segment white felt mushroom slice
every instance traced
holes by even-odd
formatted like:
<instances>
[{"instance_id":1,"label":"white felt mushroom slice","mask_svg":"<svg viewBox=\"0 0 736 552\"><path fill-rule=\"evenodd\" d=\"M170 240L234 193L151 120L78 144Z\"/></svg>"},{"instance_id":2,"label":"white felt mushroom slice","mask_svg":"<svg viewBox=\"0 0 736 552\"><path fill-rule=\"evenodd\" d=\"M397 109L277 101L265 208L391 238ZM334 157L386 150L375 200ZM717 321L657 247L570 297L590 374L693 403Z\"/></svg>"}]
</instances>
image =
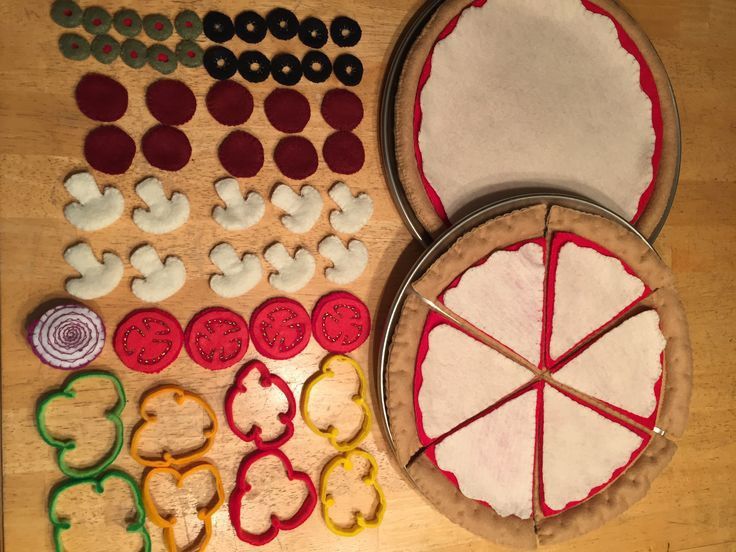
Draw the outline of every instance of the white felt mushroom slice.
<instances>
[{"instance_id":1,"label":"white felt mushroom slice","mask_svg":"<svg viewBox=\"0 0 736 552\"><path fill-rule=\"evenodd\" d=\"M123 275L123 264L120 258L113 253L107 252L103 253L101 263L96 257L87 243L82 242L69 247L64 253L64 258L67 263L80 273L80 277L67 280L65 287L70 294L81 299L88 300L101 297L109 293L117 286Z\"/></svg>"},{"instance_id":2,"label":"white felt mushroom slice","mask_svg":"<svg viewBox=\"0 0 736 552\"><path fill-rule=\"evenodd\" d=\"M186 279L186 272L183 262L177 257L169 256L162 262L157 252L152 246L145 244L134 250L130 257L130 263L144 276L140 278L134 278L131 285L133 293L141 300L149 302L156 302L164 300L174 294L183 286Z\"/></svg>"},{"instance_id":3,"label":"white felt mushroom slice","mask_svg":"<svg viewBox=\"0 0 736 552\"><path fill-rule=\"evenodd\" d=\"M270 274L269 281L272 287L285 292L295 292L304 287L313 277L316 265L314 257L306 250L302 248L297 249L293 257L291 257L283 244L277 242L264 251L264 259L278 271Z\"/></svg>"},{"instance_id":4,"label":"white felt mushroom slice","mask_svg":"<svg viewBox=\"0 0 736 552\"><path fill-rule=\"evenodd\" d=\"M215 221L227 230L238 230L247 228L259 222L265 211L265 202L262 196L256 192L251 192L244 198L240 191L238 181L232 178L224 178L215 183L215 190L226 206L214 206L212 215Z\"/></svg>"},{"instance_id":5,"label":"white felt mushroom slice","mask_svg":"<svg viewBox=\"0 0 736 552\"><path fill-rule=\"evenodd\" d=\"M213 274L210 278L210 287L217 294L222 297L230 298L242 295L254 287L260 280L262 276L262 268L261 263L257 256L252 254L244 254L241 258L229 243L220 243L212 249L209 256L212 263L216 265L222 274Z\"/></svg>"},{"instance_id":6,"label":"white felt mushroom slice","mask_svg":"<svg viewBox=\"0 0 736 552\"><path fill-rule=\"evenodd\" d=\"M278 184L271 194L271 200L274 205L288 213L280 218L282 223L289 231L296 233L304 233L310 230L318 220L322 210L323 202L321 195L314 187L305 184L298 193L285 184Z\"/></svg>"},{"instance_id":7,"label":"white felt mushroom slice","mask_svg":"<svg viewBox=\"0 0 736 552\"><path fill-rule=\"evenodd\" d=\"M112 186L108 186L101 192L93 176L85 171L70 176L64 183L65 189L78 201L67 204L64 209L64 215L71 224L83 231L95 231L108 226L117 220L124 211L124 200L120 191Z\"/></svg>"},{"instance_id":8,"label":"white felt mushroom slice","mask_svg":"<svg viewBox=\"0 0 736 552\"><path fill-rule=\"evenodd\" d=\"M136 225L143 231L154 234L161 234L173 231L181 226L188 220L190 212L189 202L185 195L179 192L172 193L171 198L167 198L161 181L153 177L142 180L136 187L135 191L147 205L149 209L138 208L133 211L133 219Z\"/></svg>"},{"instance_id":9,"label":"white felt mushroom slice","mask_svg":"<svg viewBox=\"0 0 736 552\"><path fill-rule=\"evenodd\" d=\"M325 274L328 280L334 283L341 285L352 282L360 276L366 268L368 260L368 252L366 247L360 240L354 239L350 240L347 247L344 246L340 239L333 235L324 238L319 244L318 250L321 255L329 260L333 266L326 269Z\"/></svg>"},{"instance_id":10,"label":"white felt mushroom slice","mask_svg":"<svg viewBox=\"0 0 736 552\"><path fill-rule=\"evenodd\" d=\"M333 185L329 191L329 195L340 208L340 210L333 210L330 214L329 220L332 226L336 231L344 233L356 233L366 224L372 215L373 211L373 203L371 198L365 193L360 193L356 196L353 195L349 187L342 182L338 182Z\"/></svg>"}]
</instances>

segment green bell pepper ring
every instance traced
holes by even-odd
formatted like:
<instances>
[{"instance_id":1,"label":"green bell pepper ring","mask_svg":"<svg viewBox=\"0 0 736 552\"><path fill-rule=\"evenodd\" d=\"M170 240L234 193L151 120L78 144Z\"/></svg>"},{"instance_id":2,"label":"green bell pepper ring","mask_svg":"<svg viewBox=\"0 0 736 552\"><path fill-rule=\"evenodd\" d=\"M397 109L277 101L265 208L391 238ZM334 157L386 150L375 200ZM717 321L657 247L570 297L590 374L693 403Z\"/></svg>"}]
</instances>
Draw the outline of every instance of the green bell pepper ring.
<instances>
[{"instance_id":1,"label":"green bell pepper ring","mask_svg":"<svg viewBox=\"0 0 736 552\"><path fill-rule=\"evenodd\" d=\"M62 473L71 478L76 479L93 477L104 470L113 463L122 449L124 439L123 435L124 431L121 415L127 401L122 384L118 378L111 373L101 371L91 370L75 374L68 379L63 387L42 397L37 406L36 413L36 424L41 438L50 446L58 449L57 458L58 466ZM113 384L118 396L118 400L112 409L108 410L104 417L115 425L115 436L113 446L101 460L94 465L80 468L69 465L66 459L67 452L75 450L77 445L74 439L59 440L51 434L46 426L46 412L49 406L53 401L64 398L72 399L76 397L74 386L80 379L97 378L108 380Z\"/></svg>"}]
</instances>

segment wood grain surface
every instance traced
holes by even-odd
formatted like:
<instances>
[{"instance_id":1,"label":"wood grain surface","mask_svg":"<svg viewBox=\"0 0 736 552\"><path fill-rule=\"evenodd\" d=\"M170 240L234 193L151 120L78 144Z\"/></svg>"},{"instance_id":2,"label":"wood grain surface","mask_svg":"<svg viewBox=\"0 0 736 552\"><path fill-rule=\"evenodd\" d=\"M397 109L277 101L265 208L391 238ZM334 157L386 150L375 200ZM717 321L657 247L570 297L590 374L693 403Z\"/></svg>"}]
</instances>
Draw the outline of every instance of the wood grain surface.
<instances>
[{"instance_id":1,"label":"wood grain surface","mask_svg":"<svg viewBox=\"0 0 736 552\"><path fill-rule=\"evenodd\" d=\"M269 202L262 222L246 231L224 232L209 215L218 201L212 183L225 175L216 157L216 146L229 131L209 117L203 100L212 81L203 70L181 68L172 76L184 80L198 96L197 114L183 127L193 146L192 161L178 174L153 170L139 152L130 170L120 178L96 174L99 184L114 184L126 197L125 215L109 228L93 233L79 232L64 219L62 209L70 200L62 184L67 174L87 168L82 153L83 137L96 125L78 112L72 95L78 79L90 70L114 76L129 89L129 110L118 124L137 141L155 122L143 103L145 87L160 76L150 69L132 70L119 61L105 67L92 59L78 63L63 59L55 45L61 30L49 19L49 0L4 1L0 28L0 151L2 199L0 203L2 314L2 483L4 548L10 552L52 550L51 527L47 517L47 495L61 477L50 448L39 439L32 416L37 398L62 382L66 374L41 365L23 339L26 316L43 301L64 296L64 280L74 272L61 258L66 246L86 240L95 252L114 251L126 262L125 277L114 292L88 304L101 314L110 334L127 311L144 306L130 291L129 252L144 242L183 259L187 269L186 287L160 305L185 324L201 308L222 304L248 317L257 304L278 293L265 280L244 296L230 301L216 297L207 284L215 269L207 255L216 243L229 242L239 251L259 254L274 241L307 248L317 257L318 271L308 286L294 296L309 310L321 295L336 288L322 275L327 262L317 254L317 243L331 232L327 214L334 207L326 191L338 179L323 163L309 182L321 191L326 203L317 226L306 235L290 234L279 221L280 212ZM688 311L695 356L695 372L690 422L674 459L643 500L606 526L555 550L595 550L706 551L736 550L736 420L734 414L736 375L734 368L736 239L736 4L731 0L627 0L625 4L653 40L669 72L677 96L683 131L683 156L678 195L667 225L655 245L677 275L679 290ZM366 301L375 317L374 338L354 354L372 381L376 360L376 344L391 297L420 248L412 242L388 195L378 155L377 114L383 71L398 33L421 2L417 0L307 0L280 2L302 18L313 14L327 21L343 13L360 21L364 38L354 50L366 67L362 84L356 88L366 108L365 118L356 131L367 149L364 169L344 181L355 191L369 192L377 207L369 224L356 235L369 247L369 269L347 288ZM445 520L402 479L376 424L363 447L376 456L389 507L382 526L348 540L329 533L317 510L301 528L280 534L265 550L323 551L328 550L492 550L497 548ZM214 447L206 457L220 469L226 494L233 488L237 465L253 447L237 439L224 422L223 401L236 369L210 373L183 355L163 373L151 376L131 372L118 361L109 342L93 366L110 370L122 379L129 399L124 415L126 446L114 465L139 478L143 469L130 458L128 443L142 393L160 383L176 383L205 397L222 422ZM111 487L109 495L73 494L61 505L76 527L64 538L70 550L135 550L137 541L121 529L130 501L123 491ZM141 202L132 189L142 178L159 176L167 189L183 191L191 202L191 218L185 226L165 236L146 235L133 224L130 214ZM79 434L79 459L94 457L111 438L110 429L99 425L99 415L111 399L104 389L89 389L67 408L56 411L57 431ZM157 500L167 512L184 517L176 531L180 547L195 538L201 527L194 512L212 496L212 481L194 476L181 491L165 479L156 484ZM264 464L253 476L260 499L244 520L254 528L267 522L270 509L288 517L304 492L278 475L278 466ZM250 87L257 107L245 127L263 141L267 162L257 178L240 180L242 190L257 190L266 197L281 178L269 155L280 137L263 115L263 100L275 83L271 80ZM295 437L282 448L296 467L316 478L333 452L326 440L312 434L297 415ZM173 16L182 8L221 9L231 15L252 7L263 13L280 3L272 0L251 4L162 0L157 2L100 0L99 4L113 12L123 6ZM358 423L347 402L354 384L348 371L314 397L315 415L325 422ZM313 340L306 351L292 360L266 363L289 383L297 397L307 377L315 372L324 353ZM352 508L370 509L374 498L348 473L333 482L339 497L335 518L349 521ZM313 117L303 133L319 147L330 131L319 114L320 97L337 82L319 85L302 81L297 87L310 101ZM202 413L173 412L167 426L148 446L187 441L186 433L198 430ZM245 550L250 547L235 538L225 504L214 516L210 550ZM266 422L279 403L278 394L255 399L248 414ZM298 40L280 43L268 37L258 48L271 55L280 51L305 52ZM154 550L165 550L160 529L149 523ZM340 50L331 43L324 50L333 58ZM246 358L257 358L252 348Z\"/></svg>"}]
</instances>

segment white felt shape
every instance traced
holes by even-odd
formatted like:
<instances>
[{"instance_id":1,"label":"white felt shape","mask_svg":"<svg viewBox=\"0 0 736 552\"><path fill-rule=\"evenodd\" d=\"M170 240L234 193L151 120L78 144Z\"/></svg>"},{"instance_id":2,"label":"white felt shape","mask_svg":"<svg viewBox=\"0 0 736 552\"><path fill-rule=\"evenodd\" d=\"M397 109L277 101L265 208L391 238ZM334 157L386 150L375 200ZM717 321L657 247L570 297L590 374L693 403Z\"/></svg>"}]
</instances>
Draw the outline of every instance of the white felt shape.
<instances>
[{"instance_id":1,"label":"white felt shape","mask_svg":"<svg viewBox=\"0 0 736 552\"><path fill-rule=\"evenodd\" d=\"M464 273L456 287L447 291L444 296L444 303L449 309L514 351L534 365L538 365L540 359L543 312L543 289L545 273L543 248L538 243L530 242L515 251L500 250L493 253L483 264L469 269Z\"/></svg>"},{"instance_id":2,"label":"white felt shape","mask_svg":"<svg viewBox=\"0 0 736 552\"><path fill-rule=\"evenodd\" d=\"M641 280L627 272L622 263L618 259L604 255L592 248L579 246L572 242L567 242L560 248L556 270L554 306L550 344L550 355L554 358L558 358L586 336L608 322L643 294L645 287Z\"/></svg>"},{"instance_id":3,"label":"white felt shape","mask_svg":"<svg viewBox=\"0 0 736 552\"><path fill-rule=\"evenodd\" d=\"M96 257L87 243L82 242L72 246L64 251L64 260L82 276L67 280L65 287L70 294L78 298L86 300L99 298L111 292L118 284L122 277L124 268L122 261L117 255L109 252L103 253L101 263Z\"/></svg>"},{"instance_id":4,"label":"white felt shape","mask_svg":"<svg viewBox=\"0 0 736 552\"><path fill-rule=\"evenodd\" d=\"M70 176L64 183L65 189L78 201L67 204L64 209L64 215L71 224L83 231L93 231L101 229L110 225L122 215L124 208L124 198L118 189L108 185L101 193L93 176L85 171Z\"/></svg>"},{"instance_id":5,"label":"white felt shape","mask_svg":"<svg viewBox=\"0 0 736 552\"><path fill-rule=\"evenodd\" d=\"M636 214L640 197L652 181L652 158L655 143L651 99L641 90L639 62L622 47L612 20L587 10L580 0L493 0L480 7L468 7L460 17L454 31L434 47L430 76L420 94L422 113L419 140L424 172L453 222L463 207L479 197L546 181L550 187L585 195L631 220Z\"/></svg>"},{"instance_id":6,"label":"white felt shape","mask_svg":"<svg viewBox=\"0 0 736 552\"><path fill-rule=\"evenodd\" d=\"M130 263L144 276L140 278L133 278L131 287L134 294L140 299L147 302L158 302L166 299L174 294L184 285L186 278L186 272L183 262L177 257L169 256L162 262L157 252L152 246L145 244L134 250L130 257Z\"/></svg>"},{"instance_id":7,"label":"white felt shape","mask_svg":"<svg viewBox=\"0 0 736 552\"><path fill-rule=\"evenodd\" d=\"M632 317L605 334L554 374L554 378L564 384L640 416L647 417L653 413L656 406L654 387L662 372L661 359L666 343L659 326L659 317L656 311L649 310Z\"/></svg>"},{"instance_id":8,"label":"white felt shape","mask_svg":"<svg viewBox=\"0 0 736 552\"><path fill-rule=\"evenodd\" d=\"M212 263L216 265L222 274L213 274L209 281L211 289L217 294L222 297L230 298L242 295L251 289L261 280L263 271L260 261L256 255L244 254L241 258L229 243L220 243L212 249L209 256Z\"/></svg>"},{"instance_id":9,"label":"white felt shape","mask_svg":"<svg viewBox=\"0 0 736 552\"><path fill-rule=\"evenodd\" d=\"M620 424L608 419L595 411L572 400L547 384L544 389L543 468L544 499L547 505L556 510L564 508L568 503L584 499L594 487L606 483L611 477L614 471L628 462L633 452L641 446L643 440L640 436Z\"/></svg>"},{"instance_id":10,"label":"white felt shape","mask_svg":"<svg viewBox=\"0 0 736 552\"><path fill-rule=\"evenodd\" d=\"M532 374L525 368L450 325L441 323L429 332L427 354L421 366L422 384L418 394L418 402L422 415L422 427L429 438L436 438L490 406L506 395L532 379Z\"/></svg>"},{"instance_id":11,"label":"white felt shape","mask_svg":"<svg viewBox=\"0 0 736 552\"><path fill-rule=\"evenodd\" d=\"M287 292L294 292L303 288L313 277L316 265L315 259L306 249L298 248L292 258L284 245L277 242L264 251L264 259L277 270L269 275L269 283L276 289Z\"/></svg>"},{"instance_id":12,"label":"white felt shape","mask_svg":"<svg viewBox=\"0 0 736 552\"><path fill-rule=\"evenodd\" d=\"M212 215L215 221L227 230L238 230L247 228L258 223L265 213L265 201L261 195L253 191L248 193L246 197L241 194L238 182L232 178L224 178L215 183L215 190L226 206L215 206Z\"/></svg>"},{"instance_id":13,"label":"white felt shape","mask_svg":"<svg viewBox=\"0 0 736 552\"><path fill-rule=\"evenodd\" d=\"M304 233L310 230L318 220L322 210L323 202L321 195L314 187L305 184L298 193L285 184L278 184L272 192L271 199L273 204L287 213L281 217L282 224L290 231L296 233Z\"/></svg>"},{"instance_id":14,"label":"white felt shape","mask_svg":"<svg viewBox=\"0 0 736 552\"><path fill-rule=\"evenodd\" d=\"M514 515L522 519L531 518L532 506L537 390L532 389L496 408L488 414L445 438L434 448L438 467L454 474L457 479L460 491L468 498L485 501L502 517Z\"/></svg>"},{"instance_id":15,"label":"white felt shape","mask_svg":"<svg viewBox=\"0 0 736 552\"><path fill-rule=\"evenodd\" d=\"M345 183L337 182L330 189L328 193L333 200L340 208L340 210L333 210L330 214L329 219L332 226L336 231L350 234L358 232L368 221L372 215L373 211L373 200L365 193L360 193L356 196L353 195L350 189Z\"/></svg>"},{"instance_id":16,"label":"white felt shape","mask_svg":"<svg viewBox=\"0 0 736 552\"><path fill-rule=\"evenodd\" d=\"M330 235L325 238L319 243L318 248L319 253L330 261L333 266L326 268L325 275L328 280L339 285L347 284L355 280L362 274L366 267L368 262L368 252L366 247L360 240L354 239L350 240L346 248L340 239L334 235Z\"/></svg>"},{"instance_id":17,"label":"white felt shape","mask_svg":"<svg viewBox=\"0 0 736 552\"><path fill-rule=\"evenodd\" d=\"M147 205L149 209L137 208L133 211L133 222L143 231L154 234L161 234L170 232L185 224L189 217L190 211L189 201L185 195L179 192L173 192L170 199L166 197L163 185L157 178L149 177L140 182L136 187L135 191Z\"/></svg>"}]
</instances>

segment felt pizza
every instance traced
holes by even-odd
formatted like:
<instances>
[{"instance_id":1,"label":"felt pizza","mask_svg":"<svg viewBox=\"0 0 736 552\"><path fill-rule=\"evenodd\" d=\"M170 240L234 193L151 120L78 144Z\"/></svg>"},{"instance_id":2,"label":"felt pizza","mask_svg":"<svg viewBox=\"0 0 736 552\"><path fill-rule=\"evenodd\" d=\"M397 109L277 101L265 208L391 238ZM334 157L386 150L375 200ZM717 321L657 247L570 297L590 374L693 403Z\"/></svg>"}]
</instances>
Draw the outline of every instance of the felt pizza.
<instances>
[{"instance_id":1,"label":"felt pizza","mask_svg":"<svg viewBox=\"0 0 736 552\"><path fill-rule=\"evenodd\" d=\"M560 0L552 2L533 0L445 0L413 44L404 64L395 103L396 158L404 192L419 221L431 234L460 219L465 212L511 190L552 189L591 198L636 225L644 235L652 235L665 213L678 171L679 134L675 104L665 70L651 43L631 17L613 0Z\"/></svg>"},{"instance_id":2,"label":"felt pizza","mask_svg":"<svg viewBox=\"0 0 736 552\"><path fill-rule=\"evenodd\" d=\"M459 238L413 283L395 329L388 362L387 397L389 421L398 459L427 498L453 521L500 544L527 548L575 537L610 520L646 494L650 484L671 459L687 419L692 365L686 317L673 285L672 273L640 236L618 221L556 205L537 204L485 222Z\"/></svg>"}]
</instances>

